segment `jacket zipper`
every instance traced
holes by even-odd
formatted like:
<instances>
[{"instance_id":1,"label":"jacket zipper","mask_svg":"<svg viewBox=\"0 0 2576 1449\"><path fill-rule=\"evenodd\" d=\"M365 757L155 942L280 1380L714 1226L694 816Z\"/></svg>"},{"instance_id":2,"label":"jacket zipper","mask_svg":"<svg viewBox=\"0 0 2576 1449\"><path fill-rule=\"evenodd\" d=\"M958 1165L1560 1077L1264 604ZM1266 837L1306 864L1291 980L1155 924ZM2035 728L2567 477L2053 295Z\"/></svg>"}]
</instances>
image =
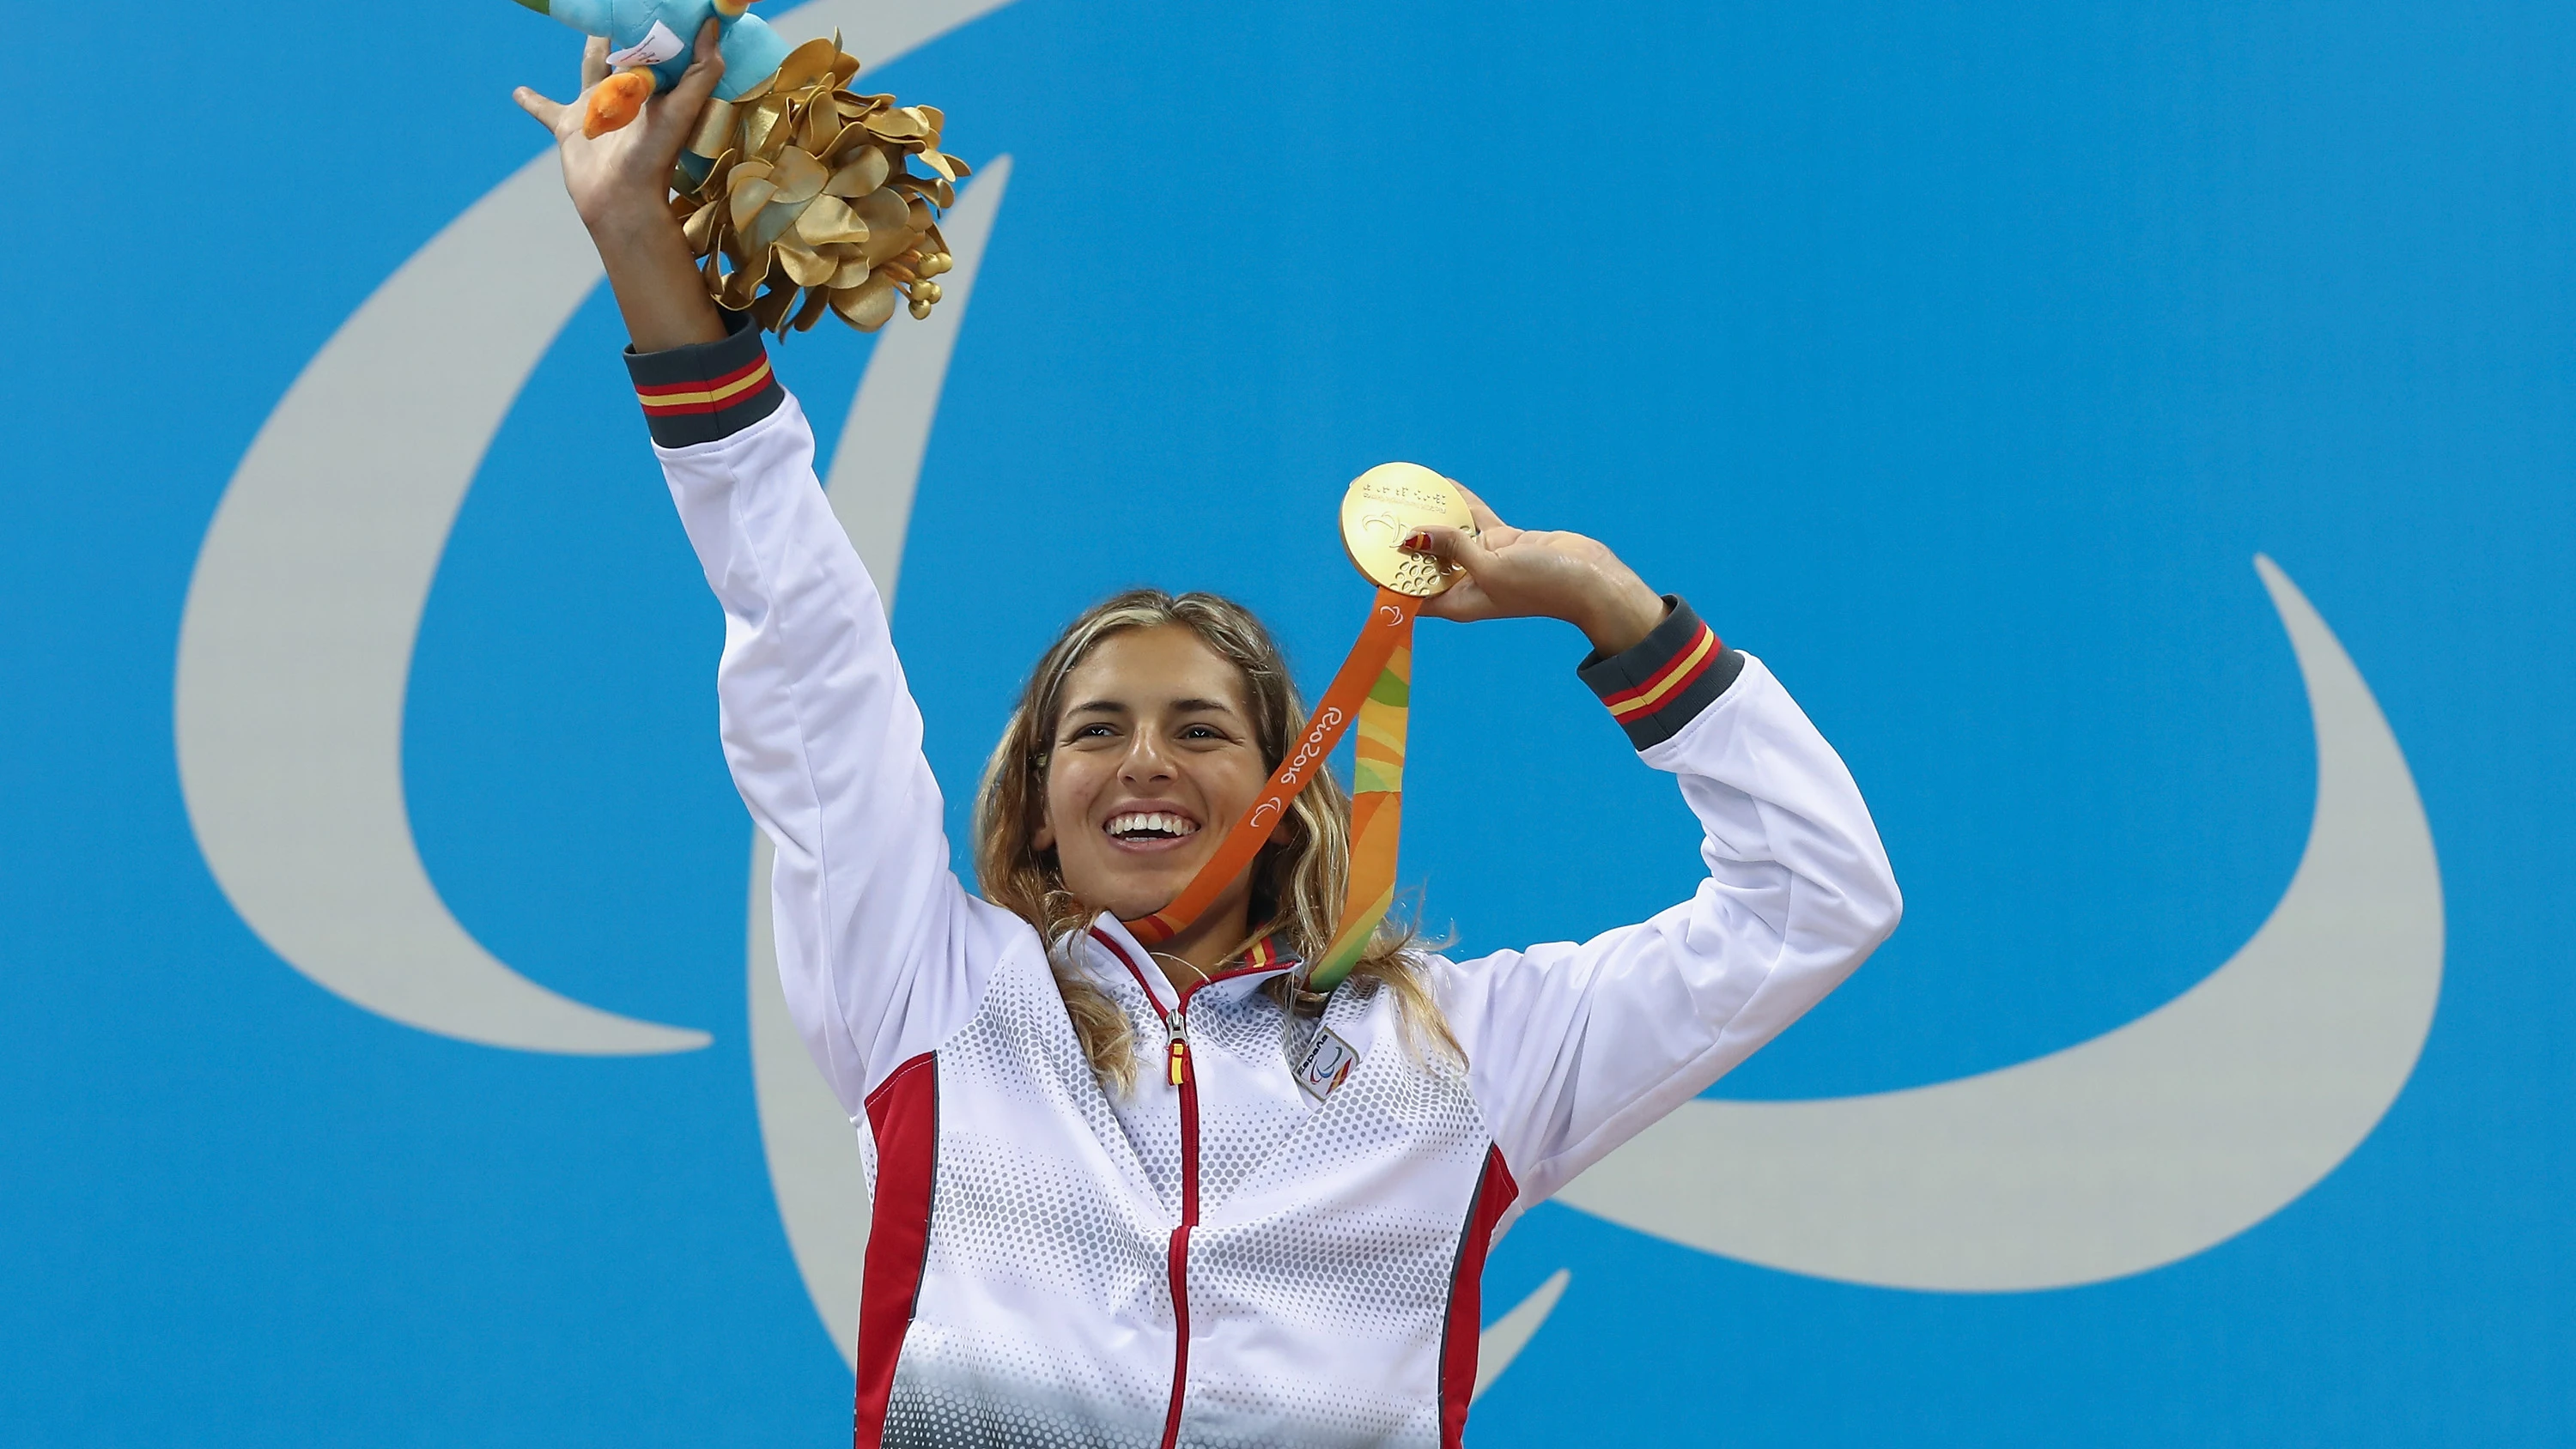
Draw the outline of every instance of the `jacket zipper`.
<instances>
[{"instance_id":1,"label":"jacket zipper","mask_svg":"<svg viewBox=\"0 0 2576 1449\"><path fill-rule=\"evenodd\" d=\"M1175 1315L1176 1343L1172 1388L1160 1449L1176 1449L1184 1401L1190 1342L1186 1278L1189 1238L1199 1219L1198 1097L1186 1031L1188 1001L1199 987L1241 972L1222 973L1179 991L1175 1007L1165 1009L1137 963L1110 937L1096 929L1092 934L1127 966L1167 1030L1166 1083L1178 1089L1182 1164L1180 1221L1168 1239L1167 1273Z\"/></svg>"},{"instance_id":2,"label":"jacket zipper","mask_svg":"<svg viewBox=\"0 0 2576 1449\"><path fill-rule=\"evenodd\" d=\"M1199 1217L1197 1088L1190 1066L1186 1027L1187 991L1182 992L1177 1007L1168 1014L1170 1079L1179 1091L1180 1134L1182 1155L1181 1218L1170 1238L1168 1270L1176 1323L1176 1346L1172 1388L1161 1449L1176 1449L1184 1401L1190 1342L1186 1279L1189 1239Z\"/></svg>"}]
</instances>

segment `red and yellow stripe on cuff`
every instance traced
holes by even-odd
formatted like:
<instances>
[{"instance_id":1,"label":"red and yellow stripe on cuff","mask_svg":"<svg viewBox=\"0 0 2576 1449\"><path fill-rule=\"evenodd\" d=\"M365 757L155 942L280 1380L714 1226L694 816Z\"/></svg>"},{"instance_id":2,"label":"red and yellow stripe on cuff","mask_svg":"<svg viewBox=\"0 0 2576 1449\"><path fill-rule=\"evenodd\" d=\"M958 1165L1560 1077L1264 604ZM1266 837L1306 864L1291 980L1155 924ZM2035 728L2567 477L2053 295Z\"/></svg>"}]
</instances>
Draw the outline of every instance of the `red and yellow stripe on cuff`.
<instances>
[{"instance_id":1,"label":"red and yellow stripe on cuff","mask_svg":"<svg viewBox=\"0 0 2576 1449\"><path fill-rule=\"evenodd\" d=\"M637 397L648 417L713 413L755 394L772 380L772 371L765 354L744 367L714 380L636 387Z\"/></svg>"},{"instance_id":2,"label":"red and yellow stripe on cuff","mask_svg":"<svg viewBox=\"0 0 2576 1449\"><path fill-rule=\"evenodd\" d=\"M1652 712L1688 688L1724 651L1715 633L1703 622L1693 640L1646 681L1626 691L1608 697L1604 700L1614 717L1623 722Z\"/></svg>"}]
</instances>

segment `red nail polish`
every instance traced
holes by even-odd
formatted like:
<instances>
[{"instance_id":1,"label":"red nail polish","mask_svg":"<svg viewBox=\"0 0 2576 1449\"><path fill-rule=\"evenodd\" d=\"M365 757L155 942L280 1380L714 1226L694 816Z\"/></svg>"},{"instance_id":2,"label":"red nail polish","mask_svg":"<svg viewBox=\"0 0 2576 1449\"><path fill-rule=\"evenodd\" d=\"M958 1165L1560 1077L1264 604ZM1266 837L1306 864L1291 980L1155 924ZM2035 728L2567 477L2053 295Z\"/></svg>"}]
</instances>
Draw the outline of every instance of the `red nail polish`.
<instances>
[{"instance_id":1,"label":"red nail polish","mask_svg":"<svg viewBox=\"0 0 2576 1449\"><path fill-rule=\"evenodd\" d=\"M1431 545L1431 535L1426 531L1415 531L1406 537L1398 547L1408 551L1426 551Z\"/></svg>"}]
</instances>

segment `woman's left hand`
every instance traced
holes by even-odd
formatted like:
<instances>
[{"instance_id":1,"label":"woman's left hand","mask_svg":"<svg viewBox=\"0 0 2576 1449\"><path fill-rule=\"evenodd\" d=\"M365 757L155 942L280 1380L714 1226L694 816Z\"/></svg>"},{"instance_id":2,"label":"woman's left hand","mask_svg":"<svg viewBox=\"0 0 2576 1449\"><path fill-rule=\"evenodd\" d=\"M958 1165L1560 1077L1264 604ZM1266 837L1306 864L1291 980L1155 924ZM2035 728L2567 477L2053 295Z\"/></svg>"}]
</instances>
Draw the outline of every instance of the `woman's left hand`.
<instances>
[{"instance_id":1,"label":"woman's left hand","mask_svg":"<svg viewBox=\"0 0 2576 1449\"><path fill-rule=\"evenodd\" d=\"M1666 615L1665 601L1600 542L1574 532L1521 530L1505 524L1480 498L1462 487L1479 531L1474 536L1449 527L1426 530L1407 546L1462 566L1465 575L1444 592L1423 601L1421 615L1460 621L1513 617L1554 617L1577 625L1603 655L1620 653L1642 641Z\"/></svg>"}]
</instances>

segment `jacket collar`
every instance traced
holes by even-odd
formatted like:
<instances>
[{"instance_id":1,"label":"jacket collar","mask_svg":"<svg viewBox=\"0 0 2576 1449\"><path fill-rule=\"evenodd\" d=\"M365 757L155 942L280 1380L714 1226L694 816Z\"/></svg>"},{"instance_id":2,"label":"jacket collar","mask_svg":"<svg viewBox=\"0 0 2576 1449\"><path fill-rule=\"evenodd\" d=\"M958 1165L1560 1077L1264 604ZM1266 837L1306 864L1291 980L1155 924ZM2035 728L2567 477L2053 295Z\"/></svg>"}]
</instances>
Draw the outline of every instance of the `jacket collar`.
<instances>
[{"instance_id":1,"label":"jacket collar","mask_svg":"<svg viewBox=\"0 0 2576 1449\"><path fill-rule=\"evenodd\" d=\"M1118 919L1104 911L1086 933L1070 936L1065 943L1071 956L1087 970L1109 981L1131 981L1142 986L1161 1010L1168 1011L1180 1006L1184 993L1175 990L1154 957ZM1301 962L1277 943L1275 937L1265 937L1242 958L1210 976L1206 983L1193 983L1187 995L1194 1000L1203 995L1241 996L1270 978L1294 969Z\"/></svg>"}]
</instances>

